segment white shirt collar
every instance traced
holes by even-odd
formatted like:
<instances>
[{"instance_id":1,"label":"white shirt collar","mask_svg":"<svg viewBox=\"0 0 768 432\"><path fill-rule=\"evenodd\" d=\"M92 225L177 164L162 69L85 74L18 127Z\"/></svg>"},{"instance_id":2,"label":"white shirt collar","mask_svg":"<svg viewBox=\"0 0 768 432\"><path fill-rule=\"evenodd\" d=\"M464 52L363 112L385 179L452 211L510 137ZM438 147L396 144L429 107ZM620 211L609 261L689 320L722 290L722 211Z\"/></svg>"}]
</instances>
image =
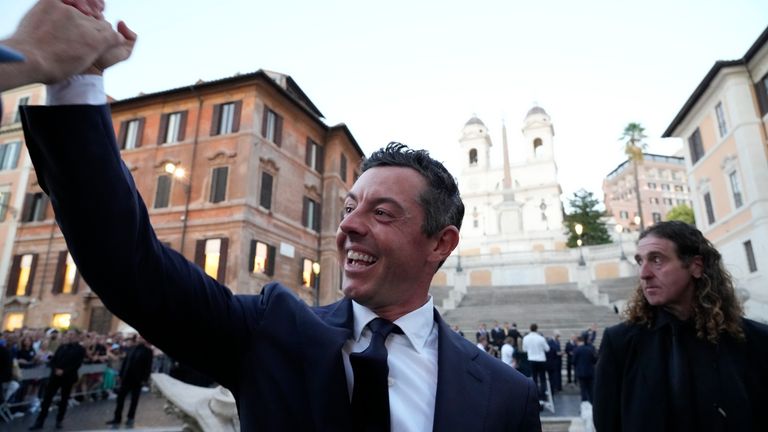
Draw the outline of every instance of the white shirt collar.
<instances>
[{"instance_id":1,"label":"white shirt collar","mask_svg":"<svg viewBox=\"0 0 768 432\"><path fill-rule=\"evenodd\" d=\"M414 349L421 354L429 335L432 331L434 322L433 299L430 294L426 303L419 308L397 319L394 323L398 325ZM378 317L375 313L366 307L352 300L354 324L353 337L356 342L359 341L365 328L370 321Z\"/></svg>"}]
</instances>

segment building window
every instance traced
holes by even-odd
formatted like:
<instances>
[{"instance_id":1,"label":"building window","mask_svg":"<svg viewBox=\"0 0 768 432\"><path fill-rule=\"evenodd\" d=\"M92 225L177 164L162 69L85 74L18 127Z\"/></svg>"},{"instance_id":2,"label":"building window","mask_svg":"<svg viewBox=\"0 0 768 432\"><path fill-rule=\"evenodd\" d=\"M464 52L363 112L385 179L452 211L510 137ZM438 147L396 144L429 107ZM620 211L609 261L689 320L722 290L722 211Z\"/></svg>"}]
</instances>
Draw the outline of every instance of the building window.
<instances>
[{"instance_id":1,"label":"building window","mask_svg":"<svg viewBox=\"0 0 768 432\"><path fill-rule=\"evenodd\" d=\"M209 201L213 203L223 202L226 198L226 194L228 171L228 167L217 167L212 170L212 177Z\"/></svg>"},{"instance_id":2,"label":"building window","mask_svg":"<svg viewBox=\"0 0 768 432\"><path fill-rule=\"evenodd\" d=\"M659 198L657 197L650 197L649 200L650 204L659 204Z\"/></svg>"},{"instance_id":3,"label":"building window","mask_svg":"<svg viewBox=\"0 0 768 432\"><path fill-rule=\"evenodd\" d=\"M655 224L661 222L662 218L661 219L661 214L657 212L653 212L652 215L653 223Z\"/></svg>"},{"instance_id":4,"label":"building window","mask_svg":"<svg viewBox=\"0 0 768 432\"><path fill-rule=\"evenodd\" d=\"M478 161L478 154L477 150L473 148L474 149L470 149L469 154L469 162L470 166L472 166L477 165Z\"/></svg>"},{"instance_id":5,"label":"building window","mask_svg":"<svg viewBox=\"0 0 768 432\"><path fill-rule=\"evenodd\" d=\"M37 263L37 254L25 254L14 256L11 266L6 296L27 296L31 295L32 286L34 281L35 272Z\"/></svg>"},{"instance_id":6,"label":"building window","mask_svg":"<svg viewBox=\"0 0 768 432\"><path fill-rule=\"evenodd\" d=\"M283 120L281 116L265 105L262 123L262 136L268 140L273 142L279 146L281 145L282 133L282 126Z\"/></svg>"},{"instance_id":7,"label":"building window","mask_svg":"<svg viewBox=\"0 0 768 432\"><path fill-rule=\"evenodd\" d=\"M347 181L347 159L345 155L341 154L340 158L340 162L339 173L342 181L345 182Z\"/></svg>"},{"instance_id":8,"label":"building window","mask_svg":"<svg viewBox=\"0 0 768 432\"><path fill-rule=\"evenodd\" d=\"M664 191L670 191L670 185L665 183L664 183L662 184L661 185L661 190Z\"/></svg>"},{"instance_id":9,"label":"building window","mask_svg":"<svg viewBox=\"0 0 768 432\"><path fill-rule=\"evenodd\" d=\"M70 328L71 322L71 313L58 313L54 314L51 322L51 328L62 329L66 330Z\"/></svg>"},{"instance_id":10,"label":"building window","mask_svg":"<svg viewBox=\"0 0 768 432\"><path fill-rule=\"evenodd\" d=\"M238 132L240 120L242 101L237 101L214 105L210 136L220 135Z\"/></svg>"},{"instance_id":11,"label":"building window","mask_svg":"<svg viewBox=\"0 0 768 432\"><path fill-rule=\"evenodd\" d=\"M320 173L324 172L323 171L323 148L318 144L309 138L307 138L306 147L305 161L308 167Z\"/></svg>"},{"instance_id":12,"label":"building window","mask_svg":"<svg viewBox=\"0 0 768 432\"><path fill-rule=\"evenodd\" d=\"M677 192L683 192L684 190L683 186L679 185L675 185L674 187L674 191Z\"/></svg>"},{"instance_id":13,"label":"building window","mask_svg":"<svg viewBox=\"0 0 768 432\"><path fill-rule=\"evenodd\" d=\"M688 139L689 150L691 158L692 164L694 164L704 156L704 152L701 134L698 127L694 132Z\"/></svg>"},{"instance_id":14,"label":"building window","mask_svg":"<svg viewBox=\"0 0 768 432\"><path fill-rule=\"evenodd\" d=\"M144 118L139 118L121 122L120 131L118 135L118 143L121 150L125 150L137 148L141 146L141 144L144 126Z\"/></svg>"},{"instance_id":15,"label":"building window","mask_svg":"<svg viewBox=\"0 0 768 432\"><path fill-rule=\"evenodd\" d=\"M672 199L670 198L663 198L663 203L666 205L670 205L670 207L673 203Z\"/></svg>"},{"instance_id":16,"label":"building window","mask_svg":"<svg viewBox=\"0 0 768 432\"><path fill-rule=\"evenodd\" d=\"M250 246L249 265L249 272L256 274L264 274L268 276L273 276L275 264L276 248L268 244L255 240L251 240Z\"/></svg>"},{"instance_id":17,"label":"building window","mask_svg":"<svg viewBox=\"0 0 768 432\"><path fill-rule=\"evenodd\" d=\"M178 142L184 140L186 125L187 111L178 112L162 114L160 122L158 141L158 144Z\"/></svg>"},{"instance_id":18,"label":"building window","mask_svg":"<svg viewBox=\"0 0 768 432\"><path fill-rule=\"evenodd\" d=\"M628 218L628 212L626 211L620 211L620 218L623 220L627 220Z\"/></svg>"},{"instance_id":19,"label":"building window","mask_svg":"<svg viewBox=\"0 0 768 432\"><path fill-rule=\"evenodd\" d=\"M7 170L11 170L16 168L18 162L21 145L17 140L16 142L7 143L7 144L0 145L0 171Z\"/></svg>"},{"instance_id":20,"label":"building window","mask_svg":"<svg viewBox=\"0 0 768 432\"><path fill-rule=\"evenodd\" d=\"M199 240L196 242L195 259L195 263L204 270L205 273L223 283L225 279L225 274L227 258L228 242L228 238L214 238L210 239Z\"/></svg>"},{"instance_id":21,"label":"building window","mask_svg":"<svg viewBox=\"0 0 768 432\"><path fill-rule=\"evenodd\" d=\"M4 222L9 209L10 197L10 191L0 191L0 222Z\"/></svg>"},{"instance_id":22,"label":"building window","mask_svg":"<svg viewBox=\"0 0 768 432\"><path fill-rule=\"evenodd\" d=\"M13 312L6 315L5 320L3 327L3 331L13 331L22 328L24 324L24 313L20 312Z\"/></svg>"},{"instance_id":23,"label":"building window","mask_svg":"<svg viewBox=\"0 0 768 432\"><path fill-rule=\"evenodd\" d=\"M301 282L303 286L311 288L315 287L315 279L316 277L313 271L313 266L314 262L310 259L304 258L302 261L302 265Z\"/></svg>"},{"instance_id":24,"label":"building window","mask_svg":"<svg viewBox=\"0 0 768 432\"><path fill-rule=\"evenodd\" d=\"M171 175L159 175L157 179L157 183L154 204L154 208L165 208L169 206L170 192L171 185L172 179Z\"/></svg>"},{"instance_id":25,"label":"building window","mask_svg":"<svg viewBox=\"0 0 768 432\"><path fill-rule=\"evenodd\" d=\"M712 203L711 194L708 192L703 196L708 222L711 225L715 223L715 216Z\"/></svg>"},{"instance_id":26,"label":"building window","mask_svg":"<svg viewBox=\"0 0 768 432\"><path fill-rule=\"evenodd\" d=\"M48 197L42 192L38 192L36 193L30 193L26 194L24 206L22 213L22 222L32 222L41 221L45 219L46 208L48 203Z\"/></svg>"},{"instance_id":27,"label":"building window","mask_svg":"<svg viewBox=\"0 0 768 432\"><path fill-rule=\"evenodd\" d=\"M313 200L307 197L304 197L303 204L303 215L302 219L303 223L303 226L311 229L318 232L320 231L320 204Z\"/></svg>"},{"instance_id":28,"label":"building window","mask_svg":"<svg viewBox=\"0 0 768 432\"><path fill-rule=\"evenodd\" d=\"M748 264L749 272L753 273L757 271L757 266L755 257L752 245L751 240L747 240L749 241L743 242L744 246Z\"/></svg>"},{"instance_id":29,"label":"building window","mask_svg":"<svg viewBox=\"0 0 768 432\"><path fill-rule=\"evenodd\" d=\"M535 157L538 157L540 149L543 144L542 140L539 138L535 138L533 142L533 152Z\"/></svg>"},{"instance_id":30,"label":"building window","mask_svg":"<svg viewBox=\"0 0 768 432\"><path fill-rule=\"evenodd\" d=\"M731 188L734 204L735 208L739 208L743 205L743 201L742 194L740 188L740 184L737 171L734 171L729 174L729 181Z\"/></svg>"},{"instance_id":31,"label":"building window","mask_svg":"<svg viewBox=\"0 0 768 432\"><path fill-rule=\"evenodd\" d=\"M768 73L755 84L758 101L760 108L761 115L765 115L768 111Z\"/></svg>"},{"instance_id":32,"label":"building window","mask_svg":"<svg viewBox=\"0 0 768 432\"><path fill-rule=\"evenodd\" d=\"M19 109L23 106L28 105L30 98L29 96L26 96L19 98L17 106L16 113L14 117L14 123L18 123L21 122L21 109Z\"/></svg>"},{"instance_id":33,"label":"building window","mask_svg":"<svg viewBox=\"0 0 768 432\"><path fill-rule=\"evenodd\" d=\"M724 137L727 133L727 127L724 113L723 109L722 102L718 102L715 108L716 115L720 137Z\"/></svg>"},{"instance_id":34,"label":"building window","mask_svg":"<svg viewBox=\"0 0 768 432\"><path fill-rule=\"evenodd\" d=\"M268 210L271 209L272 196L273 186L273 177L270 173L262 172L261 180L260 197L260 206Z\"/></svg>"},{"instance_id":35,"label":"building window","mask_svg":"<svg viewBox=\"0 0 768 432\"><path fill-rule=\"evenodd\" d=\"M478 228L479 226L479 221L476 217L474 220L473 218L473 228Z\"/></svg>"},{"instance_id":36,"label":"building window","mask_svg":"<svg viewBox=\"0 0 768 432\"><path fill-rule=\"evenodd\" d=\"M61 251L59 254L57 267L54 280L54 284L52 292L55 294L73 294L77 293L77 288L79 277L76 266L70 254L66 251Z\"/></svg>"},{"instance_id":37,"label":"building window","mask_svg":"<svg viewBox=\"0 0 768 432\"><path fill-rule=\"evenodd\" d=\"M648 188L652 190L656 190L657 188L657 187L656 183L652 182L649 182L648 184Z\"/></svg>"}]
</instances>

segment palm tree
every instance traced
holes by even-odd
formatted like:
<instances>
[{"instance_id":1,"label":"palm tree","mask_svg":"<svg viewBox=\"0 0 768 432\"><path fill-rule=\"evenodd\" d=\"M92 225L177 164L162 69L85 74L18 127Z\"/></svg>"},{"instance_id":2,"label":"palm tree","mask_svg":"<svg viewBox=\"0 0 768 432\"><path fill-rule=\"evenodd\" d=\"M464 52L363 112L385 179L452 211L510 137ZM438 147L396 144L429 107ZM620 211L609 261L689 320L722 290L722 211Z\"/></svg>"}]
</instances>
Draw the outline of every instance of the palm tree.
<instances>
[{"instance_id":1,"label":"palm tree","mask_svg":"<svg viewBox=\"0 0 768 432\"><path fill-rule=\"evenodd\" d=\"M640 123L631 122L625 128L619 140L626 140L624 150L628 160L632 162L634 178L635 194L637 202L638 214L640 217L640 230L644 231L644 224L638 174L638 165L642 164L643 160L643 151L647 148L647 144L642 141L646 136L644 133L644 128Z\"/></svg>"}]
</instances>

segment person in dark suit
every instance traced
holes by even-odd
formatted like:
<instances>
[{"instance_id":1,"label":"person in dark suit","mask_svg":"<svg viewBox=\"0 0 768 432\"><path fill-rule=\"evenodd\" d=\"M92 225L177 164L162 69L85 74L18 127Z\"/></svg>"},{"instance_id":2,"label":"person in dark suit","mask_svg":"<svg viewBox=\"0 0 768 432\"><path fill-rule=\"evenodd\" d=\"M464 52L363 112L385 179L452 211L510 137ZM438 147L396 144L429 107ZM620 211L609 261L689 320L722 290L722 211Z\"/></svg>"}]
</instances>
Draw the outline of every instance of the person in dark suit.
<instances>
[{"instance_id":1,"label":"person in dark suit","mask_svg":"<svg viewBox=\"0 0 768 432\"><path fill-rule=\"evenodd\" d=\"M494 321L494 327L491 329L489 342L495 346L499 351L504 343L506 335L503 328L499 325L498 321Z\"/></svg>"},{"instance_id":2,"label":"person in dark suit","mask_svg":"<svg viewBox=\"0 0 768 432\"><path fill-rule=\"evenodd\" d=\"M566 343L564 352L566 356L567 378L567 383L570 384L573 382L573 351L577 345L577 335L572 335L569 341Z\"/></svg>"},{"instance_id":3,"label":"person in dark suit","mask_svg":"<svg viewBox=\"0 0 768 432\"><path fill-rule=\"evenodd\" d=\"M626 307L627 321L604 330L596 371L593 415L597 431L768 431L768 417L762 412L768 404L768 326L745 318L730 275L725 269L719 252L695 227L678 221L656 223L641 234L635 259L640 267L640 284Z\"/></svg>"},{"instance_id":4,"label":"person in dark suit","mask_svg":"<svg viewBox=\"0 0 768 432\"><path fill-rule=\"evenodd\" d=\"M550 348L546 355L546 362L547 374L550 384L552 393L562 391L562 349L560 341L560 332L555 329L554 336L546 339L546 341Z\"/></svg>"},{"instance_id":5,"label":"person in dark suit","mask_svg":"<svg viewBox=\"0 0 768 432\"><path fill-rule=\"evenodd\" d=\"M585 344L583 337L579 336L577 339L576 346L573 350L573 361L575 377L580 387L581 397L581 401L593 402L593 385L595 368L595 364L597 360L597 354L596 350L592 344Z\"/></svg>"},{"instance_id":6,"label":"person in dark suit","mask_svg":"<svg viewBox=\"0 0 768 432\"><path fill-rule=\"evenodd\" d=\"M156 238L143 202L125 165L120 159L108 106L86 106L72 87L82 80L69 80L66 95L49 86L49 101L72 106L26 107L21 110L26 139L41 187L50 195L58 221L83 278L111 311L172 357L188 363L231 390L237 402L242 430L359 430L372 427L383 430L472 430L482 423L488 431L540 431L536 389L532 382L511 368L485 354L450 329L433 306L428 289L435 272L457 246L464 209L456 183L446 168L423 151L413 150L394 142L365 159L361 174L346 197L335 243L341 265L344 300L312 309L279 283L268 284L259 295L236 295ZM384 402L375 408L387 411L370 425L370 411L355 408L361 397L375 389L355 384L368 382L369 373L358 375L352 360L383 350L391 385L384 378ZM215 339L232 350L225 357L201 354L197 341ZM89 94L86 101L105 101L105 96ZM95 86L101 86L99 78L87 78Z\"/></svg>"},{"instance_id":7,"label":"person in dark suit","mask_svg":"<svg viewBox=\"0 0 768 432\"><path fill-rule=\"evenodd\" d=\"M491 339L490 332L488 331L485 323L481 323L480 327L476 333L476 340L479 344L481 338L485 338L487 342Z\"/></svg>"},{"instance_id":8,"label":"person in dark suit","mask_svg":"<svg viewBox=\"0 0 768 432\"><path fill-rule=\"evenodd\" d=\"M39 414L30 430L37 430L42 429L51 404L56 393L61 390L56 419L56 428L61 429L66 414L71 390L78 379L78 370L82 364L86 354L85 348L80 343L80 337L77 332L70 330L65 333L64 343L55 352L49 363L51 373L45 391Z\"/></svg>"},{"instance_id":9,"label":"person in dark suit","mask_svg":"<svg viewBox=\"0 0 768 432\"><path fill-rule=\"evenodd\" d=\"M116 426L121 424L123 407L126 396L130 393L131 399L126 421L126 426L133 426L137 407L143 384L148 380L152 369L153 352L143 337L139 335L132 338L132 345L128 350L122 362L119 375L120 377L120 388L118 392L115 411L113 419L107 422L108 425Z\"/></svg>"}]
</instances>

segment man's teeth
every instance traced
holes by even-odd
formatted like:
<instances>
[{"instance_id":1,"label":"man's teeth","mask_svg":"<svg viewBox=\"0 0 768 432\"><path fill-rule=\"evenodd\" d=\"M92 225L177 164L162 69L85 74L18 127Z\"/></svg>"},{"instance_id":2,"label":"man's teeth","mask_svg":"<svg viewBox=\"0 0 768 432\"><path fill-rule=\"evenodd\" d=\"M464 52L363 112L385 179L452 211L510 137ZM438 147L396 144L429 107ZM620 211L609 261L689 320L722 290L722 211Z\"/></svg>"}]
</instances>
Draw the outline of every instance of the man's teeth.
<instances>
[{"instance_id":1,"label":"man's teeth","mask_svg":"<svg viewBox=\"0 0 768 432\"><path fill-rule=\"evenodd\" d=\"M358 252L352 251L348 251L347 256L348 259L356 261L361 261L369 263L372 263L376 261L376 260L377 259L372 256Z\"/></svg>"}]
</instances>

